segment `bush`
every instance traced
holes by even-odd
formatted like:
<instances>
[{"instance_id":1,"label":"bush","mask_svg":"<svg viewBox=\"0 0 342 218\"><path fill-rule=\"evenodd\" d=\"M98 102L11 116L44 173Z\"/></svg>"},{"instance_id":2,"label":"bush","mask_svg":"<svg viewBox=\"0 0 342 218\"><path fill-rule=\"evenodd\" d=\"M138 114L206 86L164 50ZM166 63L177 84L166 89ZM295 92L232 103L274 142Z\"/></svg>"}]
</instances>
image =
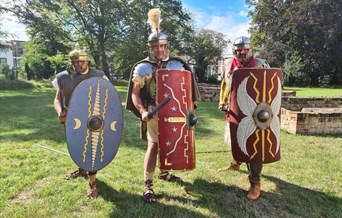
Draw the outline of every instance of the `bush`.
<instances>
[{"instance_id":1,"label":"bush","mask_svg":"<svg viewBox=\"0 0 342 218\"><path fill-rule=\"evenodd\" d=\"M310 83L310 80L308 76L303 72L304 66L300 56L297 54L295 54L289 58L288 57L283 65L283 79L284 85L289 86L304 86Z\"/></svg>"},{"instance_id":2,"label":"bush","mask_svg":"<svg viewBox=\"0 0 342 218\"><path fill-rule=\"evenodd\" d=\"M217 75L212 74L212 75L207 76L205 83L212 84L220 84L220 81L218 80Z\"/></svg>"},{"instance_id":3,"label":"bush","mask_svg":"<svg viewBox=\"0 0 342 218\"><path fill-rule=\"evenodd\" d=\"M26 81L18 80L0 80L0 90L12 90L29 89L34 88L34 85L31 83Z\"/></svg>"},{"instance_id":4,"label":"bush","mask_svg":"<svg viewBox=\"0 0 342 218\"><path fill-rule=\"evenodd\" d=\"M2 77L9 78L11 76L11 72L12 73L10 68L8 64L2 63L0 65L0 74L5 76Z\"/></svg>"}]
</instances>

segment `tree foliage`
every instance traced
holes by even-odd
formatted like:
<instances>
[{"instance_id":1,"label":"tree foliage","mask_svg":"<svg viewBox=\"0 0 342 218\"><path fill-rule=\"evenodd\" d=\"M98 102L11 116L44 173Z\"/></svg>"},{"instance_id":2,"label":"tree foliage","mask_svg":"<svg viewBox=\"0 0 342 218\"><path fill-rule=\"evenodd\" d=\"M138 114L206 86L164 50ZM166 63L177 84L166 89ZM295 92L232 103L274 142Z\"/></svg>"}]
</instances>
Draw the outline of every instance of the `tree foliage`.
<instances>
[{"instance_id":1,"label":"tree foliage","mask_svg":"<svg viewBox=\"0 0 342 218\"><path fill-rule=\"evenodd\" d=\"M215 31L206 29L201 29L193 38L193 47L192 45L193 50L190 52L190 56L193 57L195 65L195 71L198 78L199 82L206 82L210 75L208 75L207 69L209 65L216 65L228 43L223 34Z\"/></svg>"},{"instance_id":2,"label":"tree foliage","mask_svg":"<svg viewBox=\"0 0 342 218\"><path fill-rule=\"evenodd\" d=\"M331 0L304 0L300 1L290 0L246 0L246 3L253 9L250 13L253 25L251 29L252 41L255 46L256 50L274 66L282 66L292 60L297 60L300 56L302 67L296 68L302 70L302 72L290 72L284 71L284 73L290 75L301 74L305 75L308 80L310 85L318 85L320 79L327 74L332 74L334 78L340 78L340 81L335 80L335 82L342 82L342 44L342 2Z\"/></svg>"},{"instance_id":3,"label":"tree foliage","mask_svg":"<svg viewBox=\"0 0 342 218\"><path fill-rule=\"evenodd\" d=\"M169 40L175 51L180 54L187 51L190 46L186 43L192 32L191 19L188 13L184 11L181 2L177 0L146 1L142 0L108 0L104 1L86 0L65 0L61 1L53 0L27 0L22 3L15 0L7 0L6 10L16 15L22 23L26 24L28 28L28 32L32 39L33 43L46 48L43 53L53 57L59 52L66 53L76 46L79 48L86 48L88 53L93 57L95 66L103 69L108 77L108 67L113 68L116 72L120 71L122 75L128 76L132 64L146 55L143 51L146 50L146 42L147 36L150 32L147 22L147 12L153 7L157 7L161 8L163 20L161 24L163 32L169 36Z\"/></svg>"}]
</instances>

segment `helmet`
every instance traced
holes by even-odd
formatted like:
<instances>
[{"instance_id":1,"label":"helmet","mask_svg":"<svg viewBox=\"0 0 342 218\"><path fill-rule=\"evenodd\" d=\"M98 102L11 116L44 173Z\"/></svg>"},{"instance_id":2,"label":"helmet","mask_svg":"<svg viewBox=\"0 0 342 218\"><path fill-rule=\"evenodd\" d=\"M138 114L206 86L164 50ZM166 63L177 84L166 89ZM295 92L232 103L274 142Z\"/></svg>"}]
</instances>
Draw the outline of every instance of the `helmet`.
<instances>
[{"instance_id":1,"label":"helmet","mask_svg":"<svg viewBox=\"0 0 342 218\"><path fill-rule=\"evenodd\" d=\"M243 36L236 38L233 44L232 52L235 57L241 62L247 62L251 59L252 55L253 55L251 42L249 38L244 36ZM247 49L249 50L245 58L240 58L236 56L236 50L241 50L243 49Z\"/></svg>"},{"instance_id":2,"label":"helmet","mask_svg":"<svg viewBox=\"0 0 342 218\"><path fill-rule=\"evenodd\" d=\"M88 55L85 51L76 49L72 51L69 54L69 58L71 62L74 61L89 61L89 59Z\"/></svg>"},{"instance_id":3,"label":"helmet","mask_svg":"<svg viewBox=\"0 0 342 218\"><path fill-rule=\"evenodd\" d=\"M85 51L76 49L69 53L69 58L72 64L75 61L84 61L84 65L83 63L82 68L79 73L84 74L88 73L89 69L89 62L90 60L88 55ZM75 70L76 72L76 70L73 64L74 71Z\"/></svg>"},{"instance_id":4,"label":"helmet","mask_svg":"<svg viewBox=\"0 0 342 218\"><path fill-rule=\"evenodd\" d=\"M152 46L157 45L163 45L165 46L164 51L163 58L162 56L162 61L166 61L170 58L169 57L170 52L168 47L167 36L162 32L154 32L150 34L148 38L148 42L149 60L153 62L156 61L156 57L153 49Z\"/></svg>"},{"instance_id":5,"label":"helmet","mask_svg":"<svg viewBox=\"0 0 342 218\"><path fill-rule=\"evenodd\" d=\"M167 36L162 32L154 32L150 34L148 38L148 44L149 46L156 45L165 44L169 43L167 41Z\"/></svg>"},{"instance_id":6,"label":"helmet","mask_svg":"<svg viewBox=\"0 0 342 218\"><path fill-rule=\"evenodd\" d=\"M162 60L164 61L168 60L170 51L169 52L168 45L167 35L160 31L160 20L161 22L160 15L161 13L159 8L155 8L148 11L148 22L151 28L152 32L149 36L147 42L147 44L149 52L149 60L152 61L156 61L156 59L152 46L157 45L165 45L164 54Z\"/></svg>"}]
</instances>

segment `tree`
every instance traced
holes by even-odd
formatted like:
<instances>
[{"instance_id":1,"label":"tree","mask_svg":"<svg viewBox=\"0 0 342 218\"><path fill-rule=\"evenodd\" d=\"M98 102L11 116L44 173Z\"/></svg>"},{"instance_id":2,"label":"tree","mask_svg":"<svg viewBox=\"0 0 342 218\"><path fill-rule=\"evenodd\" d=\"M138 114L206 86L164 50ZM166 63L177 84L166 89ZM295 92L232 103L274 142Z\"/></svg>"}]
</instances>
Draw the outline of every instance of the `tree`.
<instances>
[{"instance_id":1,"label":"tree","mask_svg":"<svg viewBox=\"0 0 342 218\"><path fill-rule=\"evenodd\" d=\"M161 31L168 36L168 42L171 52L176 55L181 56L188 53L191 49L190 40L193 33L193 22L189 14L185 12L180 1L176 0L163 0L150 2L142 0L138 1L130 1L127 5L127 15L125 21L125 29L124 36L120 41L118 49L113 57L113 61L115 65L116 72L121 71L124 78L128 78L130 74L131 66L138 60L142 59L148 55L148 51L146 46L148 37L151 32L150 28L147 22L147 14L150 9L154 7L157 7L161 9Z\"/></svg>"},{"instance_id":2,"label":"tree","mask_svg":"<svg viewBox=\"0 0 342 218\"><path fill-rule=\"evenodd\" d=\"M48 38L47 42L58 46L58 42L69 47L74 42L81 48L85 47L92 56L96 66L102 68L109 77L108 72L109 62L114 61L111 67L117 72L119 70L127 74L132 64L145 55L141 52L145 49L146 41L146 37L149 31L146 23L148 10L154 7L161 7L163 20L161 25L165 33L169 36L170 42L175 47L175 51L179 53L185 52L189 46L184 42L187 36L191 35L192 30L189 24L191 20L190 16L184 12L180 1L176 0L162 0L153 2L141 0L109 0L105 1L83 0L67 0L61 1L45 0L27 1L22 4L17 1L11 0L7 10L19 17L20 21L27 25L29 30L29 34L38 38ZM64 52L59 49L55 49L48 55L56 55L58 51Z\"/></svg>"},{"instance_id":3,"label":"tree","mask_svg":"<svg viewBox=\"0 0 342 218\"><path fill-rule=\"evenodd\" d=\"M194 36L193 40L191 56L193 57L195 65L195 71L198 78L199 82L206 82L208 77L207 73L207 69L209 65L216 65L226 47L227 47L228 40L225 39L223 34L210 30L206 29L202 29Z\"/></svg>"},{"instance_id":4,"label":"tree","mask_svg":"<svg viewBox=\"0 0 342 218\"><path fill-rule=\"evenodd\" d=\"M282 66L285 62L285 58L296 59L293 55L299 55L302 61L304 74L309 78L309 85L317 85L322 77L327 74L332 74L338 78L342 78L342 65L340 61L342 57L342 2L330 0L304 0L300 1L290 0L264 0L260 1L254 0L246 0L246 3L252 8L251 14L253 27L251 29L252 41L257 51L263 56L274 66Z\"/></svg>"}]
</instances>

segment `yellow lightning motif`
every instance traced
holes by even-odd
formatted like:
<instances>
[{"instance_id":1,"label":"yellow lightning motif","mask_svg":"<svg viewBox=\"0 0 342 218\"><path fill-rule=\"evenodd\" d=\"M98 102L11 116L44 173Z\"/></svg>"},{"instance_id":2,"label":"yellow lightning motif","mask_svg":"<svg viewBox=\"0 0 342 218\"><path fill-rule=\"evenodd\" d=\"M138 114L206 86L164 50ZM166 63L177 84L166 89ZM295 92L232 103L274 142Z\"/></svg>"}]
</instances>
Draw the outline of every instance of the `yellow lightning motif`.
<instances>
[{"instance_id":1,"label":"yellow lightning motif","mask_svg":"<svg viewBox=\"0 0 342 218\"><path fill-rule=\"evenodd\" d=\"M106 89L105 97L104 102L103 110L102 119L105 120L106 109L108 102L108 89ZM102 130L101 133L101 156L100 161L103 162L104 150L104 137L103 139L104 130Z\"/></svg>"},{"instance_id":2,"label":"yellow lightning motif","mask_svg":"<svg viewBox=\"0 0 342 218\"><path fill-rule=\"evenodd\" d=\"M271 79L272 86L271 89L270 88L268 95L269 93L269 97L268 102L270 104L272 99L271 98L271 94L275 86L274 85L274 79L276 75L276 74L275 72Z\"/></svg>"},{"instance_id":3,"label":"yellow lightning motif","mask_svg":"<svg viewBox=\"0 0 342 218\"><path fill-rule=\"evenodd\" d=\"M258 80L252 72L250 72L250 74L254 79L254 81L253 88L257 95L256 98L256 102L258 103L261 101L259 99L260 93L256 87L257 82Z\"/></svg>"},{"instance_id":4,"label":"yellow lightning motif","mask_svg":"<svg viewBox=\"0 0 342 218\"><path fill-rule=\"evenodd\" d=\"M260 134L258 134L260 130L258 128L255 132L257 138L253 144L254 152L251 156L250 159L253 159L256 154L257 154L257 150L256 145L259 141L260 140L259 135Z\"/></svg>"},{"instance_id":5,"label":"yellow lightning motif","mask_svg":"<svg viewBox=\"0 0 342 218\"><path fill-rule=\"evenodd\" d=\"M86 156L87 147L88 143L89 133L89 129L87 128L86 136L85 139L85 143L83 147L84 147L83 154L83 162L85 162ZM91 114L91 100L92 86L89 87L88 98L88 119L90 118Z\"/></svg>"}]
</instances>

